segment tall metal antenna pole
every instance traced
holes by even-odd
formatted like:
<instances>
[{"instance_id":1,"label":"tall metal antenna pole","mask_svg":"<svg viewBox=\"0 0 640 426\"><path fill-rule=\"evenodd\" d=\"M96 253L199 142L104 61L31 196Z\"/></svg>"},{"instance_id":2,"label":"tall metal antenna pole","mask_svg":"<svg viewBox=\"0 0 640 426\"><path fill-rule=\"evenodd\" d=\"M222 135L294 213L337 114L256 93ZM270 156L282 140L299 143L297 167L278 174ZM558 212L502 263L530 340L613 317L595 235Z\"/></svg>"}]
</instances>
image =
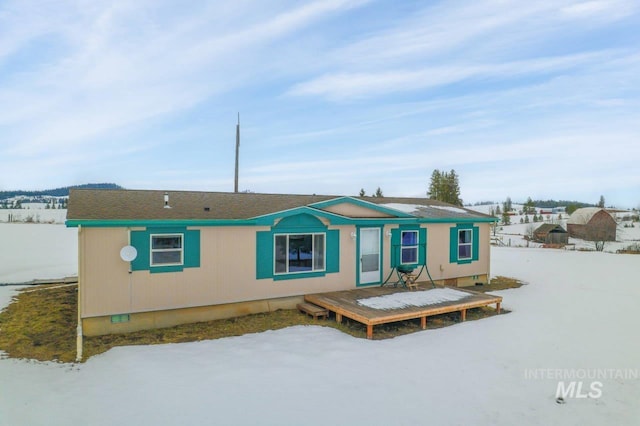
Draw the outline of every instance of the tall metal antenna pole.
<instances>
[{"instance_id":1,"label":"tall metal antenna pole","mask_svg":"<svg viewBox=\"0 0 640 426\"><path fill-rule=\"evenodd\" d=\"M235 169L234 192L238 193L239 168L239 156L240 134L240 122L239 111L238 113L238 120L236 128L236 140L235 163Z\"/></svg>"}]
</instances>

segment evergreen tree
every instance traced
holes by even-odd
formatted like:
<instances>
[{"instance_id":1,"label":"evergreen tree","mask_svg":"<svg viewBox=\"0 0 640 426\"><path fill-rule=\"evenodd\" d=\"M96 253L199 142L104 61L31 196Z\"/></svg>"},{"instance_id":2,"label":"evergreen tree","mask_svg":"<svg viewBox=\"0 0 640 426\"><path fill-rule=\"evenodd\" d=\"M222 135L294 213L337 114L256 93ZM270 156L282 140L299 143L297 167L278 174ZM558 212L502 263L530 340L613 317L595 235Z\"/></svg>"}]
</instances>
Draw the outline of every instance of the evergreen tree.
<instances>
[{"instance_id":1,"label":"evergreen tree","mask_svg":"<svg viewBox=\"0 0 640 426\"><path fill-rule=\"evenodd\" d=\"M510 216L505 209L502 214L502 221L504 225L509 225L510 223Z\"/></svg>"},{"instance_id":2,"label":"evergreen tree","mask_svg":"<svg viewBox=\"0 0 640 426\"><path fill-rule=\"evenodd\" d=\"M442 172L437 169L432 172L429 188L426 195L431 199L442 201L455 205L461 206L464 204L460 198L459 178L454 169L449 172Z\"/></svg>"},{"instance_id":3,"label":"evergreen tree","mask_svg":"<svg viewBox=\"0 0 640 426\"><path fill-rule=\"evenodd\" d=\"M528 197L523 209L525 213L525 214L530 213L531 213L535 210L535 206L533 200L530 198L532 197Z\"/></svg>"},{"instance_id":4,"label":"evergreen tree","mask_svg":"<svg viewBox=\"0 0 640 426\"><path fill-rule=\"evenodd\" d=\"M366 193L364 189L362 187L359 193L359 197L365 197L366 195Z\"/></svg>"},{"instance_id":5,"label":"evergreen tree","mask_svg":"<svg viewBox=\"0 0 640 426\"><path fill-rule=\"evenodd\" d=\"M447 176L448 198L447 202L454 205L461 206L463 205L461 198L460 200L460 195L459 178L454 169L452 169Z\"/></svg>"},{"instance_id":6,"label":"evergreen tree","mask_svg":"<svg viewBox=\"0 0 640 426\"><path fill-rule=\"evenodd\" d=\"M601 195L597 205L597 207L604 208L605 206L605 199L603 195Z\"/></svg>"},{"instance_id":7,"label":"evergreen tree","mask_svg":"<svg viewBox=\"0 0 640 426\"><path fill-rule=\"evenodd\" d=\"M508 196L505 201L503 205L505 211L507 212L512 210L512 201L510 197Z\"/></svg>"},{"instance_id":8,"label":"evergreen tree","mask_svg":"<svg viewBox=\"0 0 640 426\"><path fill-rule=\"evenodd\" d=\"M374 196L378 198L383 198L384 196L380 187L378 187L375 192Z\"/></svg>"},{"instance_id":9,"label":"evergreen tree","mask_svg":"<svg viewBox=\"0 0 640 426\"><path fill-rule=\"evenodd\" d=\"M437 168L432 172L431 179L427 195L430 199L440 200L441 193L440 195L442 185L441 180L442 180L441 173Z\"/></svg>"}]
</instances>

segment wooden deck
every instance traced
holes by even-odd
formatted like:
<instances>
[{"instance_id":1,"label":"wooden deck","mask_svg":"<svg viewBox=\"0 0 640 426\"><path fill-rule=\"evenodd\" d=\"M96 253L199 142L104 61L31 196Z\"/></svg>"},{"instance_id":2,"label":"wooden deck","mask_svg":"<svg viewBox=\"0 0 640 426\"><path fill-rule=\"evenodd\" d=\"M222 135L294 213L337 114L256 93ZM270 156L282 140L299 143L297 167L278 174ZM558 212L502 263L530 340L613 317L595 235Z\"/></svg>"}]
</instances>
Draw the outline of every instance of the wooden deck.
<instances>
[{"instance_id":1,"label":"wooden deck","mask_svg":"<svg viewBox=\"0 0 640 426\"><path fill-rule=\"evenodd\" d=\"M462 321L466 320L466 310L479 307L495 304L497 312L500 313L502 297L477 292L457 287L447 287L455 290L468 293L468 297L455 301L444 302L425 306L414 306L395 309L376 309L359 304L356 300L402 292L412 292L403 288L372 287L359 289L335 292L306 295L305 301L315 304L335 313L337 323L341 322L343 317L349 318L367 326L367 339L373 339L373 326L393 322L420 318L422 329L426 329L427 317L452 312L460 312ZM417 291L429 291L432 287L420 286Z\"/></svg>"}]
</instances>

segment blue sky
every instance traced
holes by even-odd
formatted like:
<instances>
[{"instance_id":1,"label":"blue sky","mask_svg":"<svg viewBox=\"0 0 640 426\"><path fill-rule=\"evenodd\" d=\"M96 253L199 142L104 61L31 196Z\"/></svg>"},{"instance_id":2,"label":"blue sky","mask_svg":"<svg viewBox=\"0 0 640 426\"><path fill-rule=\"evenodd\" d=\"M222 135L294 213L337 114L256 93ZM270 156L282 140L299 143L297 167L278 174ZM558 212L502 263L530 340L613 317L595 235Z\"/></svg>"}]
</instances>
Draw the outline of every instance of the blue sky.
<instances>
[{"instance_id":1,"label":"blue sky","mask_svg":"<svg viewBox=\"0 0 640 426\"><path fill-rule=\"evenodd\" d=\"M463 201L539 198L572 199L596 203L601 193L612 206L640 206L640 7L638 0L586 1L369 1L365 0L185 2L161 1L2 1L0 10L0 189L38 189L90 182L115 182L128 188L232 191L236 116L241 115L240 189L258 192L356 195L362 187L370 194L379 186L387 196L424 196L433 169L458 171Z\"/></svg>"}]
</instances>

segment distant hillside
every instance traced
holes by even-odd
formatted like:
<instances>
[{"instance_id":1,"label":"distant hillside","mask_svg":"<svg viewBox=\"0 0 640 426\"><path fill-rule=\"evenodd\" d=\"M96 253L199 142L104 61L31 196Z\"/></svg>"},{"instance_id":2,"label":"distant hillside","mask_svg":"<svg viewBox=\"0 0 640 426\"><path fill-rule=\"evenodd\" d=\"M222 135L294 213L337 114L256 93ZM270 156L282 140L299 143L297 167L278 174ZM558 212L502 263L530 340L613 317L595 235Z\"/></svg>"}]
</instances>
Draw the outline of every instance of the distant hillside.
<instances>
[{"instance_id":1,"label":"distant hillside","mask_svg":"<svg viewBox=\"0 0 640 426\"><path fill-rule=\"evenodd\" d=\"M577 201L561 200L532 200L535 207L542 208L552 208L559 207L576 206L577 208L588 207L592 207L596 205ZM481 201L473 204L473 206L498 205L502 205L502 201L498 202L490 201ZM514 204L524 204L524 202L519 203L514 201ZM466 206L472 206L470 203Z\"/></svg>"},{"instance_id":2,"label":"distant hillside","mask_svg":"<svg viewBox=\"0 0 640 426\"><path fill-rule=\"evenodd\" d=\"M46 196L57 197L68 197L70 189L122 189L122 187L113 183L92 183L80 185L70 186L46 190L34 191L19 190L5 191L0 191L0 201L19 196L24 196L30 198L34 198Z\"/></svg>"},{"instance_id":3,"label":"distant hillside","mask_svg":"<svg viewBox=\"0 0 640 426\"><path fill-rule=\"evenodd\" d=\"M578 208L595 206L596 205L577 201L561 200L533 200L534 206L542 208L551 208L560 207L575 206Z\"/></svg>"}]
</instances>

